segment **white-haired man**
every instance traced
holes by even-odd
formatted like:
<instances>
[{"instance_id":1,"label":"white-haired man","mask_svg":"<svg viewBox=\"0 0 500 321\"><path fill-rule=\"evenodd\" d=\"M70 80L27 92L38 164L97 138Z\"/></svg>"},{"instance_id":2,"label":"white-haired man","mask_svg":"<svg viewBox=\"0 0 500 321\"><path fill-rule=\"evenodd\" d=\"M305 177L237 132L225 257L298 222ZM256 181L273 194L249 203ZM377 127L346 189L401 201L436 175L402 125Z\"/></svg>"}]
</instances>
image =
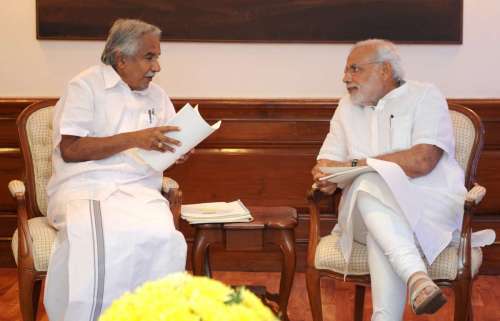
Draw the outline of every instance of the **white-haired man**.
<instances>
[{"instance_id":1,"label":"white-haired man","mask_svg":"<svg viewBox=\"0 0 500 321\"><path fill-rule=\"evenodd\" d=\"M350 257L353 240L367 244L373 298L373 321L400 321L403 315L407 284L410 289L410 303L416 314L433 313L447 301L441 291L427 275L426 265L419 251L419 247L430 264L458 233L461 223L463 202L466 191L464 184L464 174L454 157L454 138L446 100L436 87L430 84L404 80L400 58L394 45L388 41L373 39L356 43L348 56L343 79L349 94L341 100L330 124L330 129L317 158L317 163L312 172L316 184L323 192L332 193L337 188L335 184L319 180L323 175L320 166L349 166L372 165L378 171L360 176L344 189L339 210L339 221L334 230L341 234L341 250L347 262Z\"/></svg>"},{"instance_id":2,"label":"white-haired man","mask_svg":"<svg viewBox=\"0 0 500 321\"><path fill-rule=\"evenodd\" d=\"M54 114L53 141L53 173L48 185L48 220L59 231L49 267L45 291L45 307L51 321L95 321L110 303L126 291L132 290L143 282L185 269L187 247L183 235L175 229L168 202L160 193L162 174L128 156L126 151L132 148L170 152L181 143L164 135L179 128L164 125L176 112L166 92L150 81L160 69L159 63L161 30L140 20L116 20L111 29L101 58L102 64L87 69L70 81L64 95L57 103Z\"/></svg>"}]
</instances>

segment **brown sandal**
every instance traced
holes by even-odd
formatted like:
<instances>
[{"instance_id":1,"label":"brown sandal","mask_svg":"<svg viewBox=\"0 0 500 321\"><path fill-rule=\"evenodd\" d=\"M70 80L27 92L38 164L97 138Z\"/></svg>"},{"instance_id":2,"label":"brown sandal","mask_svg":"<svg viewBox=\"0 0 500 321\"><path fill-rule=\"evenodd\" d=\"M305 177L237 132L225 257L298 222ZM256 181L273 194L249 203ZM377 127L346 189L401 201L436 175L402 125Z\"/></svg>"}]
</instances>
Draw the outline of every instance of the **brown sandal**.
<instances>
[{"instance_id":1,"label":"brown sandal","mask_svg":"<svg viewBox=\"0 0 500 321\"><path fill-rule=\"evenodd\" d=\"M415 314L419 315L422 314L433 314L443 306L447 301L443 293L439 287L426 275L421 275L423 276L418 277L411 283L409 287L410 299L410 305ZM416 305L416 299L422 292L426 287L432 287L433 289L420 304ZM421 281L419 285L415 286L416 283L424 278L426 281Z\"/></svg>"}]
</instances>

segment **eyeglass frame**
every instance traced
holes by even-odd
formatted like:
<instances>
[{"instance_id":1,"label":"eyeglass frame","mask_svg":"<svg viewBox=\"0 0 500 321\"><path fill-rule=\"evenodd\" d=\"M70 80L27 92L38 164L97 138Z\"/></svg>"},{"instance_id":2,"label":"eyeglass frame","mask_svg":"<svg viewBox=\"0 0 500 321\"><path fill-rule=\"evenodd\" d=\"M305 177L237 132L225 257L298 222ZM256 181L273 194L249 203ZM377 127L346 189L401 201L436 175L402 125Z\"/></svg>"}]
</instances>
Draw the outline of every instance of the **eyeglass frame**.
<instances>
[{"instance_id":1,"label":"eyeglass frame","mask_svg":"<svg viewBox=\"0 0 500 321\"><path fill-rule=\"evenodd\" d=\"M359 63L360 64L355 63L345 67L344 70L344 74L350 73L348 74L353 75L360 73L363 69L359 66L374 64L384 63L387 61L369 61L371 62Z\"/></svg>"}]
</instances>

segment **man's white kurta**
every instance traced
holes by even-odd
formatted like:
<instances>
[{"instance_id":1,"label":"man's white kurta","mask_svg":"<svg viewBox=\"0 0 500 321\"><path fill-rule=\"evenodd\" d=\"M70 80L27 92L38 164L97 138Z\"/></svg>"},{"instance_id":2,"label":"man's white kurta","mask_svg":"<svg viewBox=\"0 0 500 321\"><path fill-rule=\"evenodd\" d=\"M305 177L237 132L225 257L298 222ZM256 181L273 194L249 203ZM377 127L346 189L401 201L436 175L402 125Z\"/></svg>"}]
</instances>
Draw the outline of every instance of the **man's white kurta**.
<instances>
[{"instance_id":1,"label":"man's white kurta","mask_svg":"<svg viewBox=\"0 0 500 321\"><path fill-rule=\"evenodd\" d=\"M379 100L376 106L362 107L352 103L349 96L344 97L340 102L330 123L330 129L317 158L344 161L367 158L407 149L418 144L428 144L437 146L445 152L434 169L427 175L410 180L396 164L374 160L368 161L385 180L388 187L350 186L344 190L339 210L339 224L335 227L342 232L341 245L345 260L349 260L353 240L352 229L352 214L357 193L361 190L372 194L388 206L404 212L429 263L448 245L461 226L463 211L463 203L466 192L464 185L464 172L455 159L455 149L452 125L446 100L436 87L430 84L408 81ZM383 190L392 192L388 197L379 195Z\"/></svg>"},{"instance_id":2,"label":"man's white kurta","mask_svg":"<svg viewBox=\"0 0 500 321\"><path fill-rule=\"evenodd\" d=\"M54 148L52 157L53 173L48 185L48 221L59 230L48 273L45 294L45 306L51 321L97 320L100 313L115 299L126 291L130 291L145 281L155 279L172 272L184 270L186 257L186 243L181 233L175 229L168 203L161 195L162 172L157 172L145 165L138 163L124 151L102 160L66 163L62 160L59 145L62 135L85 137L102 137L164 125L175 113L172 103L163 90L152 82L145 91L131 91L111 66L100 65L90 68L71 80L64 95L56 105L54 117L53 140Z\"/></svg>"}]
</instances>

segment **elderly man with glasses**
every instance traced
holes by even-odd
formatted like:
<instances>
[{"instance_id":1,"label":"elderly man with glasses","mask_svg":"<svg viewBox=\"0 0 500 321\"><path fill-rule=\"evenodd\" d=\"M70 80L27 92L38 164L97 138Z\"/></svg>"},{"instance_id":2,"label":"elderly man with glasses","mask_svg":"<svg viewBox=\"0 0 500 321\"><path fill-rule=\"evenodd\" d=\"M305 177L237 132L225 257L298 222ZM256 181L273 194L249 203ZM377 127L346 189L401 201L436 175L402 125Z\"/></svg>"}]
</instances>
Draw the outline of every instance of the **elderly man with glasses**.
<instances>
[{"instance_id":1,"label":"elderly man with glasses","mask_svg":"<svg viewBox=\"0 0 500 321\"><path fill-rule=\"evenodd\" d=\"M344 187L339 212L339 221L333 230L341 234L340 245L346 263L350 258L353 240L367 244L373 299L373 321L400 321L403 315L407 284L410 292L410 304L416 314L435 313L446 301L441 291L427 274L426 263L431 263L445 247L457 237L460 227L463 202L466 192L464 185L464 173L455 158L453 130L446 100L434 85L405 80L400 58L394 44L384 40L372 39L355 44L348 57L343 77L348 93L340 102L330 124L330 129L317 158L317 163L312 172L317 187L327 193L333 193L338 185L319 178L326 175L320 168L326 166L351 166L372 165L377 171L358 176L352 183ZM395 188L394 181L402 181L407 190ZM403 203L410 199L414 207Z\"/></svg>"}]
</instances>

